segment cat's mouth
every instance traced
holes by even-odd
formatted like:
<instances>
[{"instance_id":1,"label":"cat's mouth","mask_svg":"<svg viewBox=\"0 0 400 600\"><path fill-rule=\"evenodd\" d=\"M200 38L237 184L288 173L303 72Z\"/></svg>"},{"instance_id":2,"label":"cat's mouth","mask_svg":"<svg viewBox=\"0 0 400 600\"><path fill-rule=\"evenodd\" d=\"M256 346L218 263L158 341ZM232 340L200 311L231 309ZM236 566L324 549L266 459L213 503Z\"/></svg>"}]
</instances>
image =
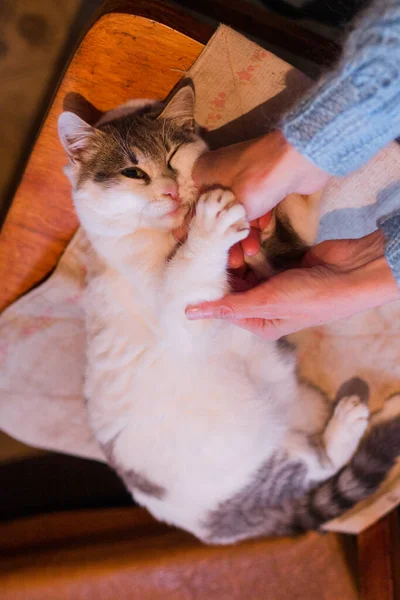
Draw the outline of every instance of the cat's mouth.
<instances>
[{"instance_id":1,"label":"cat's mouth","mask_svg":"<svg viewBox=\"0 0 400 600\"><path fill-rule=\"evenodd\" d=\"M189 212L191 212L191 205L187 202L183 202L179 201L174 203L167 207L166 206L163 213L162 218L180 218L184 219Z\"/></svg>"},{"instance_id":2,"label":"cat's mouth","mask_svg":"<svg viewBox=\"0 0 400 600\"><path fill-rule=\"evenodd\" d=\"M179 199L179 201L173 201L159 203L158 212L159 210L158 219L162 222L169 228L173 229L180 226L185 222L190 220L195 211L195 202L183 201Z\"/></svg>"},{"instance_id":3,"label":"cat's mouth","mask_svg":"<svg viewBox=\"0 0 400 600\"><path fill-rule=\"evenodd\" d=\"M157 216L157 220L161 226L167 228L165 229L171 230L177 227L180 227L184 221L189 209L188 205L185 203L180 204L176 203L173 205L160 207L161 209Z\"/></svg>"},{"instance_id":4,"label":"cat's mouth","mask_svg":"<svg viewBox=\"0 0 400 600\"><path fill-rule=\"evenodd\" d=\"M166 216L170 216L169 217L177 215L181 213L185 209L187 208L182 205L177 205L177 206L168 212L167 211Z\"/></svg>"}]
</instances>

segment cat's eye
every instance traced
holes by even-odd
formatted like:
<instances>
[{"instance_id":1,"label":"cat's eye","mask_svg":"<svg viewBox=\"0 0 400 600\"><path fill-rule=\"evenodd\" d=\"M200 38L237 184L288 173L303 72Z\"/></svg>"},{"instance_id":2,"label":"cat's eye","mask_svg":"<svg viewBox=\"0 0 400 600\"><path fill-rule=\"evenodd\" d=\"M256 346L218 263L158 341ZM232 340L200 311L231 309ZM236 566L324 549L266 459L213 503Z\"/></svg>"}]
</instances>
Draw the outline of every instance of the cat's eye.
<instances>
[{"instance_id":1,"label":"cat's eye","mask_svg":"<svg viewBox=\"0 0 400 600\"><path fill-rule=\"evenodd\" d=\"M181 144L177 146L170 155L167 161L167 166L171 171L176 172L176 170L173 166L172 168L171 162L174 157L183 144Z\"/></svg>"},{"instance_id":2,"label":"cat's eye","mask_svg":"<svg viewBox=\"0 0 400 600\"><path fill-rule=\"evenodd\" d=\"M148 179L148 175L141 169L136 167L130 167L122 170L121 173L123 176L134 179L142 179L146 180Z\"/></svg>"}]
</instances>

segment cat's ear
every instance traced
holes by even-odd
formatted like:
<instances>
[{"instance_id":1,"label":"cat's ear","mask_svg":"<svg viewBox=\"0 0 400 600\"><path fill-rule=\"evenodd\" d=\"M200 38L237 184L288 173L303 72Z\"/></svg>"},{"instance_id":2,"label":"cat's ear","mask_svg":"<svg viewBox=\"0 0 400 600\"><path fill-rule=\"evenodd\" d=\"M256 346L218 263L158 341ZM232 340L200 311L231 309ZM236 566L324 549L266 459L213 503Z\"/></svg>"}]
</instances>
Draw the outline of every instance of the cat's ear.
<instances>
[{"instance_id":1,"label":"cat's ear","mask_svg":"<svg viewBox=\"0 0 400 600\"><path fill-rule=\"evenodd\" d=\"M192 85L187 85L178 90L161 113L158 118L163 118L172 120L177 126L194 131L195 127L195 94Z\"/></svg>"},{"instance_id":2,"label":"cat's ear","mask_svg":"<svg viewBox=\"0 0 400 600\"><path fill-rule=\"evenodd\" d=\"M73 113L68 111L62 113L58 121L58 131L60 140L72 162L81 162L87 155L94 141L101 133L93 127L89 125L79 117Z\"/></svg>"}]
</instances>

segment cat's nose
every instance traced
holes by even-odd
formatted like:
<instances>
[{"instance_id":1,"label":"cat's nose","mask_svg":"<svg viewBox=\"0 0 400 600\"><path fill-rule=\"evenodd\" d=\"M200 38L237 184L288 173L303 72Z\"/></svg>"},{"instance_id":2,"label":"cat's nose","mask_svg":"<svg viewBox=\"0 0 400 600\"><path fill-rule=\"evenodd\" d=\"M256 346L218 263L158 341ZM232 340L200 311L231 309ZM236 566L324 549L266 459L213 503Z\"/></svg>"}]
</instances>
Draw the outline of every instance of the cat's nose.
<instances>
[{"instance_id":1,"label":"cat's nose","mask_svg":"<svg viewBox=\"0 0 400 600\"><path fill-rule=\"evenodd\" d=\"M169 181L168 183L164 183L161 190L161 195L164 196L170 197L172 199L176 202L180 201L177 183L173 181Z\"/></svg>"}]
</instances>

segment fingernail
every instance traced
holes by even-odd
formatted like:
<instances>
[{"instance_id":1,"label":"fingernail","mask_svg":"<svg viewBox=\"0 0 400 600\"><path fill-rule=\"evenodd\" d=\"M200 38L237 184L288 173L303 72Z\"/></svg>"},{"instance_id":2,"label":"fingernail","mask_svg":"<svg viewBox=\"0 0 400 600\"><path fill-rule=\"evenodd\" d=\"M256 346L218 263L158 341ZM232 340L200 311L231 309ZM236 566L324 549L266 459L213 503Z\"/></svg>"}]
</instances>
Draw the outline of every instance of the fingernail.
<instances>
[{"instance_id":1,"label":"fingernail","mask_svg":"<svg viewBox=\"0 0 400 600\"><path fill-rule=\"evenodd\" d=\"M194 308L188 307L185 312L186 316L189 320L196 320L204 318L208 318L212 316L211 311L202 309L200 308L192 307Z\"/></svg>"}]
</instances>

